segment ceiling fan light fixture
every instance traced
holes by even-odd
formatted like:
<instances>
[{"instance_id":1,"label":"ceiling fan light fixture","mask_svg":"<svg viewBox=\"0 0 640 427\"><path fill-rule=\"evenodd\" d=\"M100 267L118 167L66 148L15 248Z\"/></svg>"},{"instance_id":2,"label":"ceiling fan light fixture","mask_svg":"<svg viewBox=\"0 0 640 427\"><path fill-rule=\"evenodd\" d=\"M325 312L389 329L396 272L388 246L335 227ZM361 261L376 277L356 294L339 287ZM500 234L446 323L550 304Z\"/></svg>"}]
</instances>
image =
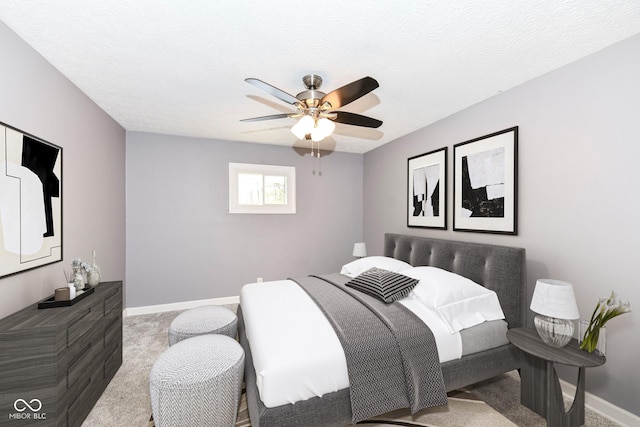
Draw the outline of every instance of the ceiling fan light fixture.
<instances>
[{"instance_id":1,"label":"ceiling fan light fixture","mask_svg":"<svg viewBox=\"0 0 640 427\"><path fill-rule=\"evenodd\" d=\"M319 131L318 131L316 127L311 133L311 140L315 142L318 142L324 139L324 135Z\"/></svg>"},{"instance_id":2,"label":"ceiling fan light fixture","mask_svg":"<svg viewBox=\"0 0 640 427\"><path fill-rule=\"evenodd\" d=\"M322 118L317 120L314 128L311 133L311 138L314 142L318 142L332 134L335 128L335 124L330 120L326 118Z\"/></svg>"},{"instance_id":3,"label":"ceiling fan light fixture","mask_svg":"<svg viewBox=\"0 0 640 427\"><path fill-rule=\"evenodd\" d=\"M317 128L321 130L324 135L324 137L327 137L331 135L335 129L335 123L331 120L327 118L322 118L317 121Z\"/></svg>"},{"instance_id":4,"label":"ceiling fan light fixture","mask_svg":"<svg viewBox=\"0 0 640 427\"><path fill-rule=\"evenodd\" d=\"M311 138L314 142L318 142L332 134L335 128L334 121L348 125L376 128L382 125L382 121L358 114L342 111L334 111L364 96L379 87L378 82L371 77L364 77L332 91L326 94L318 90L322 83L322 77L310 73L303 78L303 82L307 90L294 96L256 78L247 78L245 81L285 102L294 106L297 111L290 113L285 113L240 120L244 122L249 122L285 118L300 118L296 124L289 130L299 139Z\"/></svg>"},{"instance_id":5,"label":"ceiling fan light fixture","mask_svg":"<svg viewBox=\"0 0 640 427\"><path fill-rule=\"evenodd\" d=\"M310 115L305 115L300 118L300 120L291 128L291 132L300 140L304 139L306 135L311 133L314 129L314 120Z\"/></svg>"}]
</instances>

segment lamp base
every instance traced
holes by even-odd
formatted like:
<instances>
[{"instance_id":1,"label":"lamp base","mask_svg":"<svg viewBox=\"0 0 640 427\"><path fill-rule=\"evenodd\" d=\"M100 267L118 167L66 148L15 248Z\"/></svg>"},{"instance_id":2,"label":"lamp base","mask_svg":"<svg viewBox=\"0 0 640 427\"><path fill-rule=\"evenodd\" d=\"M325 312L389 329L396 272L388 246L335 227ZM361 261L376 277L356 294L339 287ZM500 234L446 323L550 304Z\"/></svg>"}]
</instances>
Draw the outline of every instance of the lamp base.
<instances>
[{"instance_id":1,"label":"lamp base","mask_svg":"<svg viewBox=\"0 0 640 427\"><path fill-rule=\"evenodd\" d=\"M547 344L554 347L563 347L568 344L573 337L575 327L572 320L555 318L538 314L534 318L534 324L540 338Z\"/></svg>"}]
</instances>

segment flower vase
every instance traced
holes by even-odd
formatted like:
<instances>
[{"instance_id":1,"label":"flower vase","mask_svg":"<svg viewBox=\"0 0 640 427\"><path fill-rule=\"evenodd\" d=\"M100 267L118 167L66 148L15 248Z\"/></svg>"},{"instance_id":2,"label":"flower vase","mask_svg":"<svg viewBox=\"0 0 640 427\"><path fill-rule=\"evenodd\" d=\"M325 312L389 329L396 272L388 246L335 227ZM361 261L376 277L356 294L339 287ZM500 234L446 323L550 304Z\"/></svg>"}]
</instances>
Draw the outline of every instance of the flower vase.
<instances>
[{"instance_id":1,"label":"flower vase","mask_svg":"<svg viewBox=\"0 0 640 427\"><path fill-rule=\"evenodd\" d=\"M87 273L87 283L90 287L94 287L99 284L100 280L100 274L98 270L94 268L94 269L88 272Z\"/></svg>"},{"instance_id":2,"label":"flower vase","mask_svg":"<svg viewBox=\"0 0 640 427\"><path fill-rule=\"evenodd\" d=\"M90 286L94 287L99 284L100 280L100 269L96 262L96 254L95 249L92 253L92 264L90 268L87 273L87 281Z\"/></svg>"},{"instance_id":3,"label":"flower vase","mask_svg":"<svg viewBox=\"0 0 640 427\"><path fill-rule=\"evenodd\" d=\"M579 324L579 332L578 339L581 349L590 353L596 352L603 356L606 356L606 327L594 328L586 338L585 336L590 322L586 320L582 320Z\"/></svg>"}]
</instances>

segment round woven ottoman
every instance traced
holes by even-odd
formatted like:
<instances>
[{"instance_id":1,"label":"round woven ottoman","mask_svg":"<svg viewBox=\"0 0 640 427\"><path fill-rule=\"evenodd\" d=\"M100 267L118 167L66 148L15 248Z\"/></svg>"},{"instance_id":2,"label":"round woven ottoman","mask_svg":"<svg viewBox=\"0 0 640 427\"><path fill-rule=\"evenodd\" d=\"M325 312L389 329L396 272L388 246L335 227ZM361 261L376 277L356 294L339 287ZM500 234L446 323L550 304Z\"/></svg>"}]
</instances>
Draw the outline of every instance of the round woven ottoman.
<instances>
[{"instance_id":1,"label":"round woven ottoman","mask_svg":"<svg viewBox=\"0 0 640 427\"><path fill-rule=\"evenodd\" d=\"M226 307L212 305L210 306L203 306L190 309L180 314L171 322L168 332L168 338L170 346L185 339L206 334L219 334L226 335L235 339L237 330L237 316L232 310Z\"/></svg>"},{"instance_id":2,"label":"round woven ottoman","mask_svg":"<svg viewBox=\"0 0 640 427\"><path fill-rule=\"evenodd\" d=\"M242 389L244 362L244 351L237 341L225 335L203 335L179 342L165 350L155 361L150 373L150 394L153 418L156 427L197 426L234 426L237 418L238 406Z\"/></svg>"}]
</instances>

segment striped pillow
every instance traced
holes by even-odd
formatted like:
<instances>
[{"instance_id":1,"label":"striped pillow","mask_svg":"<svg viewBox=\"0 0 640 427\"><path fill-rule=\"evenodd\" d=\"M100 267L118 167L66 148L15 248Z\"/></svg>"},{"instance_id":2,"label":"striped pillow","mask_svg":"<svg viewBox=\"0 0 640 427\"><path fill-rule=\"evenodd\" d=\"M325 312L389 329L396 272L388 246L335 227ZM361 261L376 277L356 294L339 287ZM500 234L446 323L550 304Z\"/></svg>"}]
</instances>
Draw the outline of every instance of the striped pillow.
<instances>
[{"instance_id":1,"label":"striped pillow","mask_svg":"<svg viewBox=\"0 0 640 427\"><path fill-rule=\"evenodd\" d=\"M380 299L386 303L390 303L408 295L411 290L415 287L419 280L394 272L374 267L364 272L350 280L345 285Z\"/></svg>"}]
</instances>

